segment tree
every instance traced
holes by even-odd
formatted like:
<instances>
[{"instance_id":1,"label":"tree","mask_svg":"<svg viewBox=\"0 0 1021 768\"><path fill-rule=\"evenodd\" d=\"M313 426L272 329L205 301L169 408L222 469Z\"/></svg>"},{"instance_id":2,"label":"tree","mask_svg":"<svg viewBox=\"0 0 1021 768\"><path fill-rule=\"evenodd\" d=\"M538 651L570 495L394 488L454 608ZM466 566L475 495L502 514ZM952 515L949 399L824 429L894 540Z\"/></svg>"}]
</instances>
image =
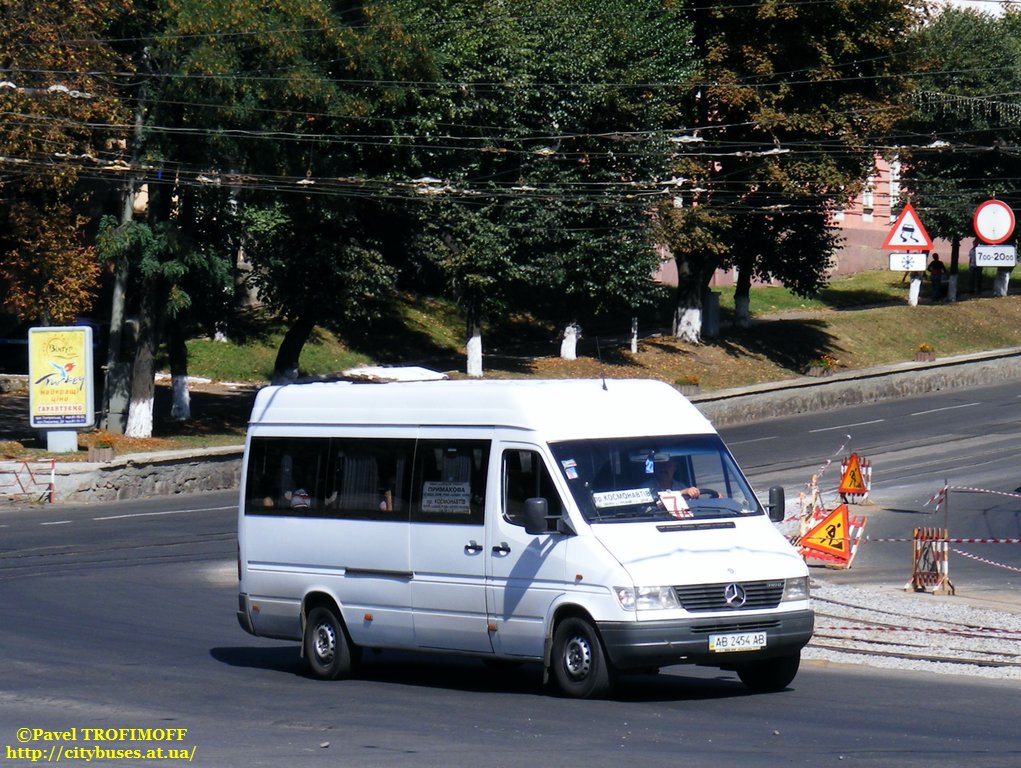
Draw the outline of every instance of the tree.
<instances>
[{"instance_id":1,"label":"tree","mask_svg":"<svg viewBox=\"0 0 1021 768\"><path fill-rule=\"evenodd\" d=\"M1021 18L1015 11L1002 18L969 10L948 7L929 23L918 29L911 41L917 54L913 110L901 126L899 140L903 171L902 185L932 236L951 240L950 299L956 299L960 244L970 234L973 211L984 199L999 198L1015 206L1021 202L1021 161L1014 150L1021 138L1021 113L1011 95L1021 89L1021 50L1018 33L1021 29Z\"/></svg>"},{"instance_id":2,"label":"tree","mask_svg":"<svg viewBox=\"0 0 1021 768\"><path fill-rule=\"evenodd\" d=\"M743 263L745 273L780 277L797 290L820 283L828 265L831 250L812 250L826 243L827 214L852 196L872 167L876 140L887 135L898 111L892 106L906 87L895 55L916 18L913 9L897 0L842 0L833 3L807 4L761 0L748 4L713 2L693 4L694 38L703 67L691 89L691 131L677 157L677 174L691 180L679 196L685 206L703 208L696 215L708 237L715 231L721 239L710 249L697 237L671 243L679 272L694 277L680 284L673 332L688 341L699 342L701 297L714 270ZM744 239L757 217L788 242L783 259L797 246L799 270L810 270L815 277L788 274L776 248L758 248L748 257ZM816 236L802 237L806 220L822 228Z\"/></svg>"},{"instance_id":3,"label":"tree","mask_svg":"<svg viewBox=\"0 0 1021 768\"><path fill-rule=\"evenodd\" d=\"M417 252L436 267L469 319L469 373L481 376L480 325L516 305L569 326L621 306L633 307L646 299L657 258L647 234L650 213L668 167L666 125L677 117L679 90L674 84L690 70L689 30L676 4L658 1L574 0L568 3L539 0L512 4L409 0L401 14L413 34L423 38L435 69L433 90L420 92L414 146L408 148L408 166L430 180L428 214Z\"/></svg>"},{"instance_id":4,"label":"tree","mask_svg":"<svg viewBox=\"0 0 1021 768\"><path fill-rule=\"evenodd\" d=\"M238 206L241 237L264 303L289 324L275 364L274 381L290 380L297 373L301 349L315 325L337 326L372 313L369 306L392 288L393 274L379 250L380 230L387 225L378 193L361 188L359 180L381 176L391 169L379 159L388 156L384 108L400 110L400 82L415 79L408 71L418 54L385 6L366 5L343 7L324 1L287 0L269 5L253 1L210 4L200 0L185 0L167 5L166 44L154 52L154 69L160 76L159 125L177 128L159 137L158 151L179 169L175 177L188 179L182 186L216 184L232 190L231 204ZM197 137L190 134L190 126L212 126Z\"/></svg>"},{"instance_id":5,"label":"tree","mask_svg":"<svg viewBox=\"0 0 1021 768\"><path fill-rule=\"evenodd\" d=\"M89 202L96 188L81 184L82 173L92 173L106 153L107 142L120 134L117 125L123 123L123 111L113 85L98 73L119 69L118 55L103 41L104 32L130 11L130 4L121 0L71 1L59 4L32 4L11 0L0 0L0 259L0 272L6 305L14 309L22 320L64 324L90 309L98 287L99 268L85 234Z\"/></svg>"}]
</instances>

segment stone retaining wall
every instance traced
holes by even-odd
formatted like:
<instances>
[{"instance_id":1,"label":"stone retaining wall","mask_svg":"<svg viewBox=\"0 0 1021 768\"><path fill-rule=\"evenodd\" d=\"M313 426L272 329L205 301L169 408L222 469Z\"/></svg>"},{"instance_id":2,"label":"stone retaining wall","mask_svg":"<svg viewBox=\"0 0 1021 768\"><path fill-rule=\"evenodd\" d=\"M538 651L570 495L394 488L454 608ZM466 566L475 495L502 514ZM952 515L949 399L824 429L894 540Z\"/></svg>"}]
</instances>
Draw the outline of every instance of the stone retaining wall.
<instances>
[{"instance_id":1,"label":"stone retaining wall","mask_svg":"<svg viewBox=\"0 0 1021 768\"><path fill-rule=\"evenodd\" d=\"M54 485L54 501L58 503L91 503L238 488L240 479L242 450L240 446L201 450L197 451L172 451L150 454L134 454L116 458L108 463L58 463L55 470Z\"/></svg>"}]
</instances>

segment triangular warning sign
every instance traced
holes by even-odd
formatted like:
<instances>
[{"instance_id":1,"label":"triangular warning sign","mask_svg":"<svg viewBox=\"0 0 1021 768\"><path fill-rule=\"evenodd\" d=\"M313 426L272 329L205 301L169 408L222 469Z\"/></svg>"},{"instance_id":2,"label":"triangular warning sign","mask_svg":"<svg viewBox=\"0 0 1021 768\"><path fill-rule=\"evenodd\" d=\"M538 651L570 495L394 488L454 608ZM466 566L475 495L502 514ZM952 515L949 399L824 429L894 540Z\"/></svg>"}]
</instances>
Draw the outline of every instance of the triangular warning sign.
<instances>
[{"instance_id":1,"label":"triangular warning sign","mask_svg":"<svg viewBox=\"0 0 1021 768\"><path fill-rule=\"evenodd\" d=\"M806 533L800 540L800 546L806 549L814 550L828 555L847 560L849 554L848 525L848 509L846 504L841 504L817 525Z\"/></svg>"},{"instance_id":2,"label":"triangular warning sign","mask_svg":"<svg viewBox=\"0 0 1021 768\"><path fill-rule=\"evenodd\" d=\"M851 453L845 469L838 489L838 493L843 494L866 494L868 490L862 473L861 466L857 453Z\"/></svg>"},{"instance_id":3,"label":"triangular warning sign","mask_svg":"<svg viewBox=\"0 0 1021 768\"><path fill-rule=\"evenodd\" d=\"M906 203L904 207L883 244L882 248L892 250L916 251L932 249L933 244L920 219L910 203Z\"/></svg>"}]
</instances>

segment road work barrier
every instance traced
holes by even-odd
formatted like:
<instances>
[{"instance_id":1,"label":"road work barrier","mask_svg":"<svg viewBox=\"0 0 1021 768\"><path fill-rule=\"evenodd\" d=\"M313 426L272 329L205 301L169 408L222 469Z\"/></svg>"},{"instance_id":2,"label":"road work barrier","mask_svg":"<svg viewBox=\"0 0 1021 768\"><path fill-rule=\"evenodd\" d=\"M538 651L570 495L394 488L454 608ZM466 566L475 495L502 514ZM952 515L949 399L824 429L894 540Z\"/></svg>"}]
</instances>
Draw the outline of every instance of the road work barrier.
<instances>
[{"instance_id":1,"label":"road work barrier","mask_svg":"<svg viewBox=\"0 0 1021 768\"><path fill-rule=\"evenodd\" d=\"M816 561L829 567L844 569L850 568L863 539L867 518L849 515L847 505L848 496L862 502L867 500L871 479L871 464L863 461L854 452L844 456L852 437L847 434L845 443L819 467L800 496L799 533L788 537L792 544L798 548L806 562ZM833 509L827 509L820 490L819 481L829 466L841 455L840 464L842 478L837 490L842 502Z\"/></svg>"},{"instance_id":2,"label":"road work barrier","mask_svg":"<svg viewBox=\"0 0 1021 768\"><path fill-rule=\"evenodd\" d=\"M934 594L955 594L955 588L949 577L949 564L948 560L949 548L948 531L944 528L915 528L913 532L912 574L904 589L909 590L930 592Z\"/></svg>"},{"instance_id":3,"label":"road work barrier","mask_svg":"<svg viewBox=\"0 0 1021 768\"><path fill-rule=\"evenodd\" d=\"M0 463L0 497L21 501L46 502L52 503L55 484L55 459L31 461L5 462Z\"/></svg>"}]
</instances>

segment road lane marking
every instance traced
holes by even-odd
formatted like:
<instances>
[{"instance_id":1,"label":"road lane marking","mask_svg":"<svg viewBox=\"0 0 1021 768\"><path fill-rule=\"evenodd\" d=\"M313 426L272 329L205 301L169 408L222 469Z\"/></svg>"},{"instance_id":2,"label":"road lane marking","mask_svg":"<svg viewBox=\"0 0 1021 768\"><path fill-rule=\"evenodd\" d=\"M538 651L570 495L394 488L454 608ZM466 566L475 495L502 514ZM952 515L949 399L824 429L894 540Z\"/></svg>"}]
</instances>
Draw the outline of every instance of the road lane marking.
<instances>
[{"instance_id":1,"label":"road lane marking","mask_svg":"<svg viewBox=\"0 0 1021 768\"><path fill-rule=\"evenodd\" d=\"M779 439L775 436L769 436L760 438L744 440L740 441L727 441L727 445L741 445L760 442L769 441Z\"/></svg>"},{"instance_id":2,"label":"road lane marking","mask_svg":"<svg viewBox=\"0 0 1021 768\"><path fill-rule=\"evenodd\" d=\"M58 521L42 522L39 524L45 526L52 525L59 525L70 524L73 522L70 520L64 520L62 521Z\"/></svg>"},{"instance_id":3,"label":"road lane marking","mask_svg":"<svg viewBox=\"0 0 1021 768\"><path fill-rule=\"evenodd\" d=\"M232 505L230 506L225 506L209 508L185 509L154 512L148 512L130 513L118 515L96 517L92 518L95 521L120 520L122 519L155 516L162 516L188 513L218 511L237 509Z\"/></svg>"},{"instance_id":4,"label":"road lane marking","mask_svg":"<svg viewBox=\"0 0 1021 768\"><path fill-rule=\"evenodd\" d=\"M845 430L851 428L884 422L886 419L877 419L875 420L867 421L850 424L809 430L809 433L817 433L838 430Z\"/></svg>"},{"instance_id":5,"label":"road lane marking","mask_svg":"<svg viewBox=\"0 0 1021 768\"><path fill-rule=\"evenodd\" d=\"M963 404L922 411L909 414L913 417L957 409L972 407L980 405L982 404L978 402L973 402L971 403Z\"/></svg>"}]
</instances>

